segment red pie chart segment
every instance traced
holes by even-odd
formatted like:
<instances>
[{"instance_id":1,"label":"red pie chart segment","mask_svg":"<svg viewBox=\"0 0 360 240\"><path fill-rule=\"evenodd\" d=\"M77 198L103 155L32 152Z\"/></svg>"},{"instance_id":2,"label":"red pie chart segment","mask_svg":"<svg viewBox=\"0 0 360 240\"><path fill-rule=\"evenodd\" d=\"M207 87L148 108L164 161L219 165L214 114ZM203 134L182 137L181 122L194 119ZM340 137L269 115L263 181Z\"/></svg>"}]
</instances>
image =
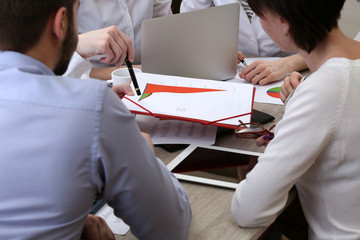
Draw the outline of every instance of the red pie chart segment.
<instances>
[{"instance_id":1,"label":"red pie chart segment","mask_svg":"<svg viewBox=\"0 0 360 240\"><path fill-rule=\"evenodd\" d=\"M276 87L269 89L267 92L267 94L271 97L280 99L280 97L281 87Z\"/></svg>"}]
</instances>

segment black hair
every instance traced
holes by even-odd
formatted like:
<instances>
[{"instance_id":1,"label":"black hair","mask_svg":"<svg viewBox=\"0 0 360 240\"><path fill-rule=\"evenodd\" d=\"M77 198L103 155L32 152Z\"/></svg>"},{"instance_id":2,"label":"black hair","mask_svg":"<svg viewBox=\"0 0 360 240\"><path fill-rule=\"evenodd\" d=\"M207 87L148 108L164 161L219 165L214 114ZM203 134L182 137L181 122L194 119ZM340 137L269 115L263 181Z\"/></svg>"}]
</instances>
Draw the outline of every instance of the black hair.
<instances>
[{"instance_id":1,"label":"black hair","mask_svg":"<svg viewBox=\"0 0 360 240\"><path fill-rule=\"evenodd\" d=\"M76 0L0 0L0 50L9 50L23 53L35 45L40 38L45 29L47 23L50 17L61 7L65 7L67 10L67 15L70 25L73 21L73 7Z\"/></svg>"},{"instance_id":2,"label":"black hair","mask_svg":"<svg viewBox=\"0 0 360 240\"><path fill-rule=\"evenodd\" d=\"M249 5L254 12L260 17L263 17L265 12L275 13L288 22L290 27L289 33L297 46L309 53L319 44L323 41L332 29L338 26L338 21L342 7L343 7L345 0L269 0L248 0Z\"/></svg>"}]
</instances>

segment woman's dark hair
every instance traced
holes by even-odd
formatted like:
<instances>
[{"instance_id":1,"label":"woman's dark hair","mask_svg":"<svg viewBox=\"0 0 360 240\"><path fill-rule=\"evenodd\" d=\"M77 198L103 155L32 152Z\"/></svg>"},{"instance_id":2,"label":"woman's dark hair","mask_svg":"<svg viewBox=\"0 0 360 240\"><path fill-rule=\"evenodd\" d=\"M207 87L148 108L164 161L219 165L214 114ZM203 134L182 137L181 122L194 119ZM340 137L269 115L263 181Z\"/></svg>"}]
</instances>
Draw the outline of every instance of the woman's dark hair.
<instances>
[{"instance_id":1,"label":"woman's dark hair","mask_svg":"<svg viewBox=\"0 0 360 240\"><path fill-rule=\"evenodd\" d=\"M264 12L275 13L288 22L290 26L289 34L294 40L296 45L300 48L308 52L310 52L325 39L327 35L333 28L337 26L341 10L344 4L345 0L248 0L249 5L254 12L260 17L263 17Z\"/></svg>"},{"instance_id":2,"label":"woman's dark hair","mask_svg":"<svg viewBox=\"0 0 360 240\"><path fill-rule=\"evenodd\" d=\"M0 50L10 50L23 53L35 45L44 31L48 20L52 14L54 14L61 7L65 7L67 10L67 16L69 20L69 24L73 24L73 8L75 0L0 0Z\"/></svg>"}]
</instances>

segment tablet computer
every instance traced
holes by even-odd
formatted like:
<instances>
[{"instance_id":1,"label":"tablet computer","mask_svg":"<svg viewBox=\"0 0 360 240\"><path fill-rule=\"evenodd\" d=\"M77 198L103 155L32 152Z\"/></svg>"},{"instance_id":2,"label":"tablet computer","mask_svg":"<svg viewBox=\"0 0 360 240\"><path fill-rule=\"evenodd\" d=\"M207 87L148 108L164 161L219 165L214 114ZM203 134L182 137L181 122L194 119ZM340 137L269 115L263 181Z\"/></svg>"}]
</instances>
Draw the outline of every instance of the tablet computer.
<instances>
[{"instance_id":1,"label":"tablet computer","mask_svg":"<svg viewBox=\"0 0 360 240\"><path fill-rule=\"evenodd\" d=\"M180 180L188 181L205 184L228 188L235 189L241 179L239 175L242 168L257 160L262 153L253 152L227 148L214 146L204 146L190 145L181 153L167 165L168 169Z\"/></svg>"}]
</instances>

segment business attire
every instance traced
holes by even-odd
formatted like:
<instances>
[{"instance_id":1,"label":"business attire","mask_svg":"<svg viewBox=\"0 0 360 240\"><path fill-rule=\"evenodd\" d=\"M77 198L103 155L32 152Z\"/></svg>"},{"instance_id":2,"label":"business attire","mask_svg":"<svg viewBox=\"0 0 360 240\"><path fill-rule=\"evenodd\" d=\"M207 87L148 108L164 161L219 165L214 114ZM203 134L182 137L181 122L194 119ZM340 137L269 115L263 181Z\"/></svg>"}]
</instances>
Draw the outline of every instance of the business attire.
<instances>
[{"instance_id":1,"label":"business attire","mask_svg":"<svg viewBox=\"0 0 360 240\"><path fill-rule=\"evenodd\" d=\"M266 33L262 28L260 21L260 19L257 15L253 14L249 20L249 11L245 11L244 6L240 4L239 31L239 36L238 49L244 54L249 56L270 57L282 57L286 56L291 55L291 53L287 53L280 50L277 46ZM207 8L214 6L218 6L233 3L240 3L240 0L182 0L180 8L180 12L184 12Z\"/></svg>"},{"instance_id":2,"label":"business attire","mask_svg":"<svg viewBox=\"0 0 360 240\"><path fill-rule=\"evenodd\" d=\"M75 78L80 78L85 79L90 78L90 73L93 67L92 63L89 60L82 57L76 52L75 51L69 63L67 70L64 74L63 76Z\"/></svg>"},{"instance_id":3,"label":"business attire","mask_svg":"<svg viewBox=\"0 0 360 240\"><path fill-rule=\"evenodd\" d=\"M141 24L143 20L159 17L172 14L171 7L171 0L149 0L145 1L113 0L104 0L100 1L96 0L80 0L80 6L78 12L78 21L79 33L82 33L110 26L115 25L133 41L135 52L135 57L134 64L141 64ZM90 58L94 61L98 61L100 57L95 58ZM96 66L104 66L103 64L97 63Z\"/></svg>"},{"instance_id":4,"label":"business attire","mask_svg":"<svg viewBox=\"0 0 360 240\"><path fill-rule=\"evenodd\" d=\"M131 228L132 233L140 239L187 239L191 217L191 211L188 199L184 190L177 180L154 154L149 144L140 133L134 118L106 82L91 79L82 80L57 76L44 64L30 57L14 52L5 51L0 54L0 190L0 239L79 239L85 220L95 198L103 198L114 210L115 215L123 219Z\"/></svg>"},{"instance_id":5,"label":"business attire","mask_svg":"<svg viewBox=\"0 0 360 240\"><path fill-rule=\"evenodd\" d=\"M360 60L351 60L343 58L332 58L327 61L305 81L298 86L286 106L283 118L277 125L275 129L275 137L266 148L264 154L260 157L256 166L238 186L234 195L231 210L240 226L261 226L270 225L284 207L288 197L288 193L295 183L304 213L309 225L309 239L360 239L360 192L360 166L359 162L360 154L359 142L360 126L358 119L360 119Z\"/></svg>"}]
</instances>

